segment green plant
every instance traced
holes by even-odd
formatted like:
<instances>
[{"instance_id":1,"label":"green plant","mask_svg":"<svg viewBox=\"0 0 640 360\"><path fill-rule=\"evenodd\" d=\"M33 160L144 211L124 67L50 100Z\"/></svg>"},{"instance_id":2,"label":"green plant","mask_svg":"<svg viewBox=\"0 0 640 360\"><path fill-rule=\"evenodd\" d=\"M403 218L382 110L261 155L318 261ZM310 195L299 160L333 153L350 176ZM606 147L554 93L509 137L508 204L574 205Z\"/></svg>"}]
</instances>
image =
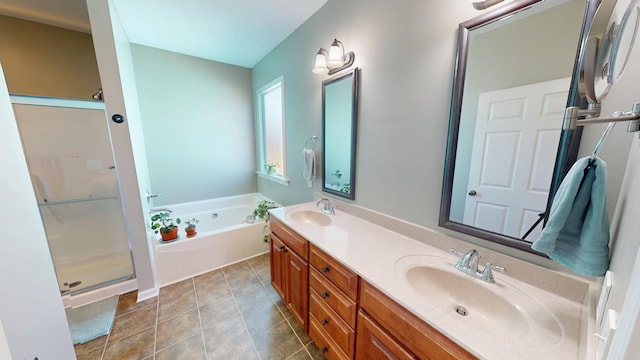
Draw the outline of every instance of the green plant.
<instances>
[{"instance_id":1,"label":"green plant","mask_svg":"<svg viewBox=\"0 0 640 360\"><path fill-rule=\"evenodd\" d=\"M275 172L276 166L277 168L277 163L270 163L272 164L268 164L264 165L264 168L267 174L269 175Z\"/></svg>"},{"instance_id":2,"label":"green plant","mask_svg":"<svg viewBox=\"0 0 640 360\"><path fill-rule=\"evenodd\" d=\"M187 226L187 228L196 228L196 224L200 222L197 218L190 218L192 219L185 220L185 222Z\"/></svg>"},{"instance_id":3,"label":"green plant","mask_svg":"<svg viewBox=\"0 0 640 360\"><path fill-rule=\"evenodd\" d=\"M349 193L351 192L351 188L349 183L347 183L343 185L340 191L344 193Z\"/></svg>"},{"instance_id":4,"label":"green plant","mask_svg":"<svg viewBox=\"0 0 640 360\"><path fill-rule=\"evenodd\" d=\"M180 218L172 219L169 212L162 212L156 214L152 216L151 221L152 221L151 230L152 228L157 235L160 232L167 234L172 230L177 227L177 224L180 224L181 221Z\"/></svg>"},{"instance_id":5,"label":"green plant","mask_svg":"<svg viewBox=\"0 0 640 360\"><path fill-rule=\"evenodd\" d=\"M265 200L258 203L257 207L253 211L252 215L255 220L264 220L265 224L264 229L266 229L266 233L263 237L264 242L268 242L269 238L268 228L269 216L268 209L272 209L277 207L274 202Z\"/></svg>"}]
</instances>

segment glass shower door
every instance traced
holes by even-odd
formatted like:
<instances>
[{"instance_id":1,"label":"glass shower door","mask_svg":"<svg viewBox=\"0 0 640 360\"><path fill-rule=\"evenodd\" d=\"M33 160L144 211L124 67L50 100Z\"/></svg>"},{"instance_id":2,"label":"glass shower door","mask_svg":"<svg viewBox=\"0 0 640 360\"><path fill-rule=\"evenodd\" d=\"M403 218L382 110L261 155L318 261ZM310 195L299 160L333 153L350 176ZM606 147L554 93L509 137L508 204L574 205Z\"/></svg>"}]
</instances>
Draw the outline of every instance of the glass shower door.
<instances>
[{"instance_id":1,"label":"glass shower door","mask_svg":"<svg viewBox=\"0 0 640 360\"><path fill-rule=\"evenodd\" d=\"M103 103L70 100L12 97L15 112L30 172L31 178L43 221L61 293L76 293L133 278L133 267L118 186L118 182ZM27 103L35 100L37 105Z\"/></svg>"}]
</instances>

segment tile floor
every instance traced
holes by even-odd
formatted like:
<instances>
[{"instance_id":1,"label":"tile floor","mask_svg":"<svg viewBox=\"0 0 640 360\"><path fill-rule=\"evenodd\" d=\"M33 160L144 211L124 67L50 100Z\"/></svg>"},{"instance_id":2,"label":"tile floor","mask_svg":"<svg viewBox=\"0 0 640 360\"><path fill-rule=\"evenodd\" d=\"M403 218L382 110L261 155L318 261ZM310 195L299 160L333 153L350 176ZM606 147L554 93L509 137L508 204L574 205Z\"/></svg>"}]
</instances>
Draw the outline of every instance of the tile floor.
<instances>
[{"instance_id":1,"label":"tile floor","mask_svg":"<svg viewBox=\"0 0 640 360\"><path fill-rule=\"evenodd\" d=\"M121 296L113 326L110 334L75 347L78 360L134 360L263 359L321 359L322 355L312 341L293 318L270 284L269 256L266 254L162 288L158 297L136 304L136 292Z\"/></svg>"}]
</instances>

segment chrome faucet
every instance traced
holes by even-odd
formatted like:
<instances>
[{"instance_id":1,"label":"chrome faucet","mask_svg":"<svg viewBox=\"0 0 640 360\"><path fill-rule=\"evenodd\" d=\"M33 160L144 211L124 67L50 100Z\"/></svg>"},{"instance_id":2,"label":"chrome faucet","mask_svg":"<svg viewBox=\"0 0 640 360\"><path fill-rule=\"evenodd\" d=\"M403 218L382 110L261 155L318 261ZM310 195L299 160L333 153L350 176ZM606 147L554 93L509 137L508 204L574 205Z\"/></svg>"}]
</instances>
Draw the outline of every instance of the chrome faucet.
<instances>
[{"instance_id":1,"label":"chrome faucet","mask_svg":"<svg viewBox=\"0 0 640 360\"><path fill-rule=\"evenodd\" d=\"M491 264L491 262L486 262L483 270L479 272L478 263L481 257L478 252L474 249L469 250L467 253L460 252L450 247L450 252L460 256L458 261L455 266L456 269L473 277L490 283L495 283L495 281L492 270L496 270L505 273L507 268Z\"/></svg>"},{"instance_id":2,"label":"chrome faucet","mask_svg":"<svg viewBox=\"0 0 640 360\"><path fill-rule=\"evenodd\" d=\"M154 209L149 209L149 213L163 212L167 212L172 213L173 210L169 208L152 208Z\"/></svg>"},{"instance_id":3,"label":"chrome faucet","mask_svg":"<svg viewBox=\"0 0 640 360\"><path fill-rule=\"evenodd\" d=\"M317 206L322 205L322 209L321 207L322 212L328 214L335 215L335 205L330 202L328 198L323 198L319 200L318 199Z\"/></svg>"}]
</instances>

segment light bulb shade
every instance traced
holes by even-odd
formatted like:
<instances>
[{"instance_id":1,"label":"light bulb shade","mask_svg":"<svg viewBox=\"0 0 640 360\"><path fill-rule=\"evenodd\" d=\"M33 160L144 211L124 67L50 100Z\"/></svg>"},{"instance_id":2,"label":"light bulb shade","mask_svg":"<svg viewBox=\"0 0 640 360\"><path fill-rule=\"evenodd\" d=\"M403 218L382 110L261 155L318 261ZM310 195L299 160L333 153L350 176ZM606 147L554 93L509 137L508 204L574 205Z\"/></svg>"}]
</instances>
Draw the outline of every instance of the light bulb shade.
<instances>
[{"instance_id":1,"label":"light bulb shade","mask_svg":"<svg viewBox=\"0 0 640 360\"><path fill-rule=\"evenodd\" d=\"M482 10L486 9L503 1L505 0L473 0L472 3L474 8L478 10Z\"/></svg>"},{"instance_id":2,"label":"light bulb shade","mask_svg":"<svg viewBox=\"0 0 640 360\"><path fill-rule=\"evenodd\" d=\"M344 63L344 50L339 44L337 40L335 40L329 49L329 54L327 62L327 67L332 68L341 67Z\"/></svg>"},{"instance_id":3,"label":"light bulb shade","mask_svg":"<svg viewBox=\"0 0 640 360\"><path fill-rule=\"evenodd\" d=\"M327 66L327 61L325 56L323 53L319 52L316 57L314 69L313 67L312 72L315 74L322 75L326 74L330 71L329 70Z\"/></svg>"}]
</instances>

